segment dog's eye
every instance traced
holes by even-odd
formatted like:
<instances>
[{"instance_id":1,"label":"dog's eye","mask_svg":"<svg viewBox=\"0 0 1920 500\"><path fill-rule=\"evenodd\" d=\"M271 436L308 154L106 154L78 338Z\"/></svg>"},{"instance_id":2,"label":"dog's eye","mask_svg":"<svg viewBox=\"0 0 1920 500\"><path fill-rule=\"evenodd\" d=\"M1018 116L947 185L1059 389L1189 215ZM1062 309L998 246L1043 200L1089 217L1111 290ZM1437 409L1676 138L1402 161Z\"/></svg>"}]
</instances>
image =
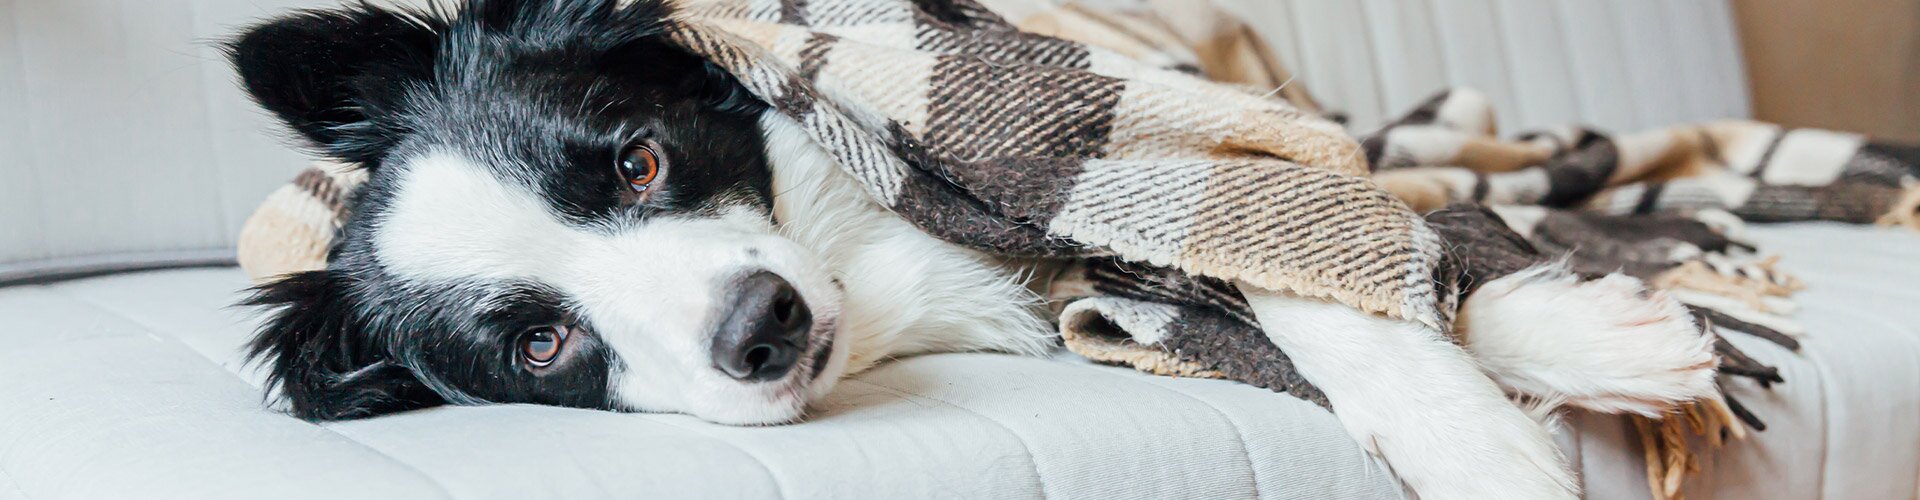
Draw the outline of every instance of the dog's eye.
<instances>
[{"instance_id":1,"label":"dog's eye","mask_svg":"<svg viewBox=\"0 0 1920 500\"><path fill-rule=\"evenodd\" d=\"M621 154L617 164L618 172L634 192L647 192L660 173L663 157L659 145L651 141L643 140L627 147Z\"/></svg>"},{"instance_id":2,"label":"dog's eye","mask_svg":"<svg viewBox=\"0 0 1920 500\"><path fill-rule=\"evenodd\" d=\"M536 328L528 331L522 335L520 342L521 355L531 365L537 367L544 367L550 365L559 355L569 333L566 327L557 325Z\"/></svg>"}]
</instances>

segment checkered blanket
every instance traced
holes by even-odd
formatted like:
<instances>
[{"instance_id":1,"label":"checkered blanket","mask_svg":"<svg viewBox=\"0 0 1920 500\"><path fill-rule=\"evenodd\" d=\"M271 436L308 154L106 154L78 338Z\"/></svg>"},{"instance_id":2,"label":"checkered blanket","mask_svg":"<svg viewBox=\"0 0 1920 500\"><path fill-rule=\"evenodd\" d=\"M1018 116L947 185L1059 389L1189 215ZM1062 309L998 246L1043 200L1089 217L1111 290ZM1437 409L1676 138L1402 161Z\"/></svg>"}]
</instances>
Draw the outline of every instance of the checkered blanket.
<instances>
[{"instance_id":1,"label":"checkered blanket","mask_svg":"<svg viewBox=\"0 0 1920 500\"><path fill-rule=\"evenodd\" d=\"M1432 278L1441 258L1439 241L1414 212L1366 178L1364 155L1338 125L1284 104L1173 71L1152 67L1104 49L1021 32L982 7L966 1L843 0L794 2L740 0L694 3L670 36L738 76L746 87L803 125L880 202L933 236L996 254L1039 257L1112 257L1201 276L1334 300L1377 314L1444 327L1451 322Z\"/></svg>"},{"instance_id":2,"label":"checkered blanket","mask_svg":"<svg viewBox=\"0 0 1920 500\"><path fill-rule=\"evenodd\" d=\"M1461 202L1491 205L1534 205L1616 215L1725 211L1745 220L1765 222L1823 220L1920 228L1920 147L1877 141L1858 134L1812 129L1790 129L1766 123L1739 120L1683 125L1614 136L1578 126L1526 133L1511 141L1494 138L1487 100L1469 89L1442 92L1402 118L1362 139L1375 180L1421 211Z\"/></svg>"},{"instance_id":3,"label":"checkered blanket","mask_svg":"<svg viewBox=\"0 0 1920 500\"><path fill-rule=\"evenodd\" d=\"M1774 269L1775 259L1739 261L1735 257L1755 250L1736 239L1741 221L1772 222L1822 220L1920 229L1920 148L1872 140L1857 134L1785 127L1749 121L1700 123L1615 135L1576 126L1521 134L1511 141L1497 138L1488 100L1470 89L1442 92L1399 119L1361 138L1375 181L1420 211L1437 210L1428 216L1449 242L1471 242L1453 247L1476 277L1503 275L1544 256L1563 256L1575 270L1590 275L1617 272L1633 275L1687 303L1704 329L1717 337L1722 329L1746 332L1795 350L1799 326L1784 319L1794 308L1788 299L1799 283ZM1700 464L1695 449L1765 425L1723 390L1722 399L1682 407L1677 415L1661 419L1631 417L1642 443L1654 498L1678 498L1680 485ZM1753 378L1764 386L1783 381L1778 371L1745 355L1725 340L1716 338L1719 369L1723 374ZM1476 235L1508 228L1523 238L1506 245ZM1464 215L1460 204L1481 207L1495 217Z\"/></svg>"}]
</instances>

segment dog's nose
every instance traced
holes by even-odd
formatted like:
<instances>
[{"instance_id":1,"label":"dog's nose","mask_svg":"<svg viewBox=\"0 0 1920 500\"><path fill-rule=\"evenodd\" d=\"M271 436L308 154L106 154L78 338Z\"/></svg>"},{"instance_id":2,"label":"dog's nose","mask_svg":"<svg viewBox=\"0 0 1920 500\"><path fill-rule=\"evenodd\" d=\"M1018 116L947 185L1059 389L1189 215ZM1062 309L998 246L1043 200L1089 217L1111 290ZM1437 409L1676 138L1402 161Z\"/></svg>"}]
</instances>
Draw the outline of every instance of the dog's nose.
<instances>
[{"instance_id":1,"label":"dog's nose","mask_svg":"<svg viewBox=\"0 0 1920 500\"><path fill-rule=\"evenodd\" d=\"M788 281L771 272L759 271L740 279L731 291L732 299L722 304L729 308L721 317L713 340L712 353L714 364L723 373L741 381L767 381L783 377L793 368L807 346L808 334L813 322L811 312L802 298Z\"/></svg>"}]
</instances>

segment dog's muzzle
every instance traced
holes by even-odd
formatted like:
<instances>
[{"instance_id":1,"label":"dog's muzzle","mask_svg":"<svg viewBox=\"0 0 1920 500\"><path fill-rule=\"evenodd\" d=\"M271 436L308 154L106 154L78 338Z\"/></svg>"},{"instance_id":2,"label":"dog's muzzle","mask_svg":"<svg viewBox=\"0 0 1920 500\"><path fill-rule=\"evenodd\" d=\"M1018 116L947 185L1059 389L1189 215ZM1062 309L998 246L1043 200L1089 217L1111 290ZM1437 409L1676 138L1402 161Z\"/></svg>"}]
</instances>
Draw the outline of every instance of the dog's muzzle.
<instances>
[{"instance_id":1,"label":"dog's muzzle","mask_svg":"<svg viewBox=\"0 0 1920 500\"><path fill-rule=\"evenodd\" d=\"M780 379L788 374L807 350L813 322L812 313L796 289L785 279L771 272L759 271L742 277L730 289L730 296L720 304L727 309L720 314L713 337L711 353L714 366L720 371L735 379L748 382L761 382Z\"/></svg>"}]
</instances>

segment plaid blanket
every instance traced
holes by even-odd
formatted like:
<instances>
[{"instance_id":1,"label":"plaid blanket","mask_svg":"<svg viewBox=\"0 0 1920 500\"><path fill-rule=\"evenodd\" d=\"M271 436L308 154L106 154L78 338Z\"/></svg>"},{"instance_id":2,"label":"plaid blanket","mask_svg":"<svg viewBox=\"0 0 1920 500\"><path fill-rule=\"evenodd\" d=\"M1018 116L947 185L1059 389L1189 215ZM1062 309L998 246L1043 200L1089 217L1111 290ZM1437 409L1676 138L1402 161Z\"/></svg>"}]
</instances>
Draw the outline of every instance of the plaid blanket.
<instances>
[{"instance_id":1,"label":"plaid blanket","mask_svg":"<svg viewBox=\"0 0 1920 500\"><path fill-rule=\"evenodd\" d=\"M1736 120L1682 125L1615 136L1577 125L1521 134L1509 141L1497 138L1486 98L1465 89L1443 92L1381 129L1360 138L1377 182L1420 211L1427 211L1448 241L1473 242L1456 248L1466 261L1495 266L1469 272L1479 278L1512 273L1518 263L1562 255L1575 270L1590 275L1618 272L1635 276L1687 303L1704 329L1717 337L1721 330L1741 331L1796 350L1801 327L1786 318L1795 308L1788 299L1800 283L1775 268L1777 258L1739 260L1756 249L1736 239L1741 221L1770 222L1822 220L1920 229L1920 147L1875 141L1862 135ZM1649 483L1655 499L1677 498L1684 477L1698 470L1697 440L1714 447L1748 427L1765 430L1763 422L1723 390L1721 399L1683 407L1677 415L1658 420L1632 417L1646 456ZM1720 373L1753 378L1765 386L1784 381L1779 372L1750 358L1722 338L1715 341ZM1523 238L1507 246L1473 235L1508 228ZM1461 204L1482 208L1494 217L1462 216Z\"/></svg>"},{"instance_id":2,"label":"plaid blanket","mask_svg":"<svg viewBox=\"0 0 1920 500\"><path fill-rule=\"evenodd\" d=\"M1184 73L1146 66L1110 51L1019 31L982 7L965 1L840 0L803 2L719 1L691 5L672 37L740 77L747 88L799 122L884 205L936 237L996 254L1035 257L1112 256L1202 276L1334 300L1374 313L1444 328L1451 322L1432 277L1441 257L1438 239L1405 205L1367 180L1364 156L1336 124L1278 102L1213 84Z\"/></svg>"},{"instance_id":3,"label":"plaid blanket","mask_svg":"<svg viewBox=\"0 0 1920 500\"><path fill-rule=\"evenodd\" d=\"M792 117L881 203L932 236L994 254L1067 260L1074 264L1050 285L1065 345L1088 358L1162 374L1233 379L1328 404L1263 333L1239 290L1248 286L1335 301L1378 315L1450 330L1457 305L1481 283L1559 258L1590 279L1622 271L1670 292L1692 306L1704 329L1737 328L1793 347L1798 326L1781 319L1798 284L1737 238L1740 221L1822 219L1915 225L1917 151L1824 131L1790 131L1748 121L1695 125L1619 137L1577 128L1497 140L1485 101L1470 91L1446 92L1379 131L1356 138L1316 110L1303 88L1271 87L1285 71L1248 47L1263 46L1248 30L1202 8L1144 18L1017 2L878 0L706 0L685 2L668 36L727 70L778 112ZM348 210L360 174L348 166L323 164L271 196L241 236L241 261L256 278L324 266L326 246ZM1715 440L1762 424L1730 398L1676 408L1683 417L1643 422L1656 492L1693 465L1681 435L1699 433ZM1719 341L1721 372L1775 383L1780 375ZM1209 16L1213 23L1185 33L1164 16Z\"/></svg>"},{"instance_id":4,"label":"plaid blanket","mask_svg":"<svg viewBox=\"0 0 1920 500\"><path fill-rule=\"evenodd\" d=\"M1443 92L1400 119L1362 139L1376 180L1420 210L1461 202L1494 205L1535 205L1617 215L1724 210L1744 220L1766 222L1824 220L1920 228L1920 147L1875 141L1862 135L1814 129L1788 129L1771 124L1738 120L1676 126L1616 136L1577 126L1523 134L1517 140L1503 141L1478 124L1491 124L1485 99L1470 90Z\"/></svg>"}]
</instances>

